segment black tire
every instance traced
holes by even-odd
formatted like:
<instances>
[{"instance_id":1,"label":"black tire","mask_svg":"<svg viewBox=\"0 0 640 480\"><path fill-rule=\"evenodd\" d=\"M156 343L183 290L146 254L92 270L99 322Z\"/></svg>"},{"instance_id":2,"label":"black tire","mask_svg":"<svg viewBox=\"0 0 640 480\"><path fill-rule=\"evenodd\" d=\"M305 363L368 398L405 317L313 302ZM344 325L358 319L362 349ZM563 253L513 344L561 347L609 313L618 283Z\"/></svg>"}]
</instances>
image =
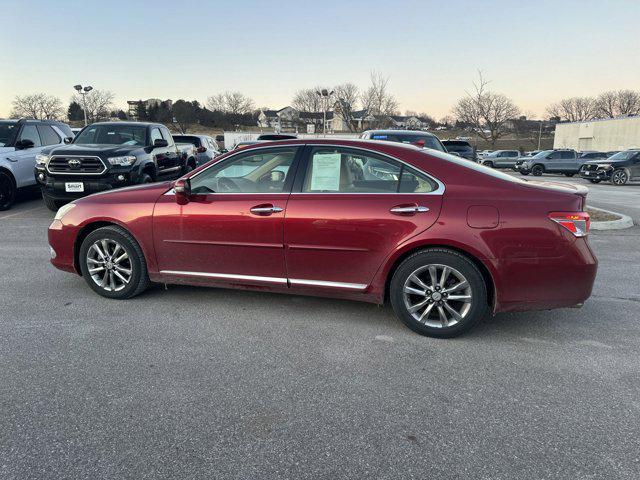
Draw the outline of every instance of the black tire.
<instances>
[{"instance_id":1,"label":"black tire","mask_svg":"<svg viewBox=\"0 0 640 480\"><path fill-rule=\"evenodd\" d=\"M489 161L485 161L487 162L483 162L483 165L487 166L491 168L494 168L494 166L493 162Z\"/></svg>"},{"instance_id":2,"label":"black tire","mask_svg":"<svg viewBox=\"0 0 640 480\"><path fill-rule=\"evenodd\" d=\"M139 295L148 287L150 282L145 258L141 248L133 236L123 228L115 225L100 228L93 231L83 240L79 253L79 262L82 275L90 288L103 297L114 299L127 299ZM118 243L128 256L128 265L131 272L129 282L120 290L109 290L97 284L89 270L88 252L94 243L104 240Z\"/></svg>"},{"instance_id":3,"label":"black tire","mask_svg":"<svg viewBox=\"0 0 640 480\"><path fill-rule=\"evenodd\" d=\"M488 311L487 288L483 276L476 265L469 259L458 252L442 248L431 248L416 252L403 261L394 272L390 285L390 298L396 316L407 326L412 330L422 335L439 338L449 338L457 336L469 330L483 318ZM455 324L435 326L432 324L440 322L437 301L432 300L431 296L427 295L426 299L436 307L431 310L424 322L417 319L409 311L405 298L404 287L410 276L421 268L426 268L427 265L434 265L445 266L456 271L464 277L468 284L468 293L472 300L468 309ZM451 273L445 284L445 290L451 281L455 283L455 274ZM450 305L457 305L464 309L467 302L457 302L454 299ZM435 290L442 288L438 286L431 293L436 294ZM415 314L425 313L418 310ZM421 297L417 296L418 304ZM436 315L435 319L429 317Z\"/></svg>"},{"instance_id":4,"label":"black tire","mask_svg":"<svg viewBox=\"0 0 640 480\"><path fill-rule=\"evenodd\" d=\"M55 200L49 197L44 193L42 194L43 200L45 205L50 211L57 212L60 207L61 207L63 203Z\"/></svg>"},{"instance_id":5,"label":"black tire","mask_svg":"<svg viewBox=\"0 0 640 480\"><path fill-rule=\"evenodd\" d=\"M145 184L152 183L154 182L153 178L148 174L149 173L143 172L140 177L138 183L141 184Z\"/></svg>"},{"instance_id":6,"label":"black tire","mask_svg":"<svg viewBox=\"0 0 640 480\"><path fill-rule=\"evenodd\" d=\"M565 176L568 177L572 177L576 174L572 173L565 173Z\"/></svg>"},{"instance_id":7,"label":"black tire","mask_svg":"<svg viewBox=\"0 0 640 480\"><path fill-rule=\"evenodd\" d=\"M599 179L590 179L590 182L596 184L600 183L602 181Z\"/></svg>"},{"instance_id":8,"label":"black tire","mask_svg":"<svg viewBox=\"0 0 640 480\"><path fill-rule=\"evenodd\" d=\"M15 202L16 192L16 185L12 175L4 171L0 171L0 211L8 210L12 207Z\"/></svg>"},{"instance_id":9,"label":"black tire","mask_svg":"<svg viewBox=\"0 0 640 480\"><path fill-rule=\"evenodd\" d=\"M617 169L612 173L611 178L611 183L617 186L625 185L628 181L629 180L629 176L626 170L624 169Z\"/></svg>"},{"instance_id":10,"label":"black tire","mask_svg":"<svg viewBox=\"0 0 640 480\"><path fill-rule=\"evenodd\" d=\"M541 176L544 172L545 171L543 166L541 165L534 165L531 170L531 173L535 176Z\"/></svg>"},{"instance_id":11,"label":"black tire","mask_svg":"<svg viewBox=\"0 0 640 480\"><path fill-rule=\"evenodd\" d=\"M529 174L529 172L527 172L521 171L520 174L524 176L528 176Z\"/></svg>"}]
</instances>

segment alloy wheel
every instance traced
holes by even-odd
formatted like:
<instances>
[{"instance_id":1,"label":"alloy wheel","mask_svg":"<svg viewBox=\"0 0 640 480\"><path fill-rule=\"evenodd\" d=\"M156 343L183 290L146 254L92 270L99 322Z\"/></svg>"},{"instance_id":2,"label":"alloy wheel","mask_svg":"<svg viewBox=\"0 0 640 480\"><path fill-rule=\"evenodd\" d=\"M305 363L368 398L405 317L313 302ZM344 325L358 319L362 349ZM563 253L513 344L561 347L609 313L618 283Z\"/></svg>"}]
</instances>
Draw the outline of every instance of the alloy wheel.
<instances>
[{"instance_id":1,"label":"alloy wheel","mask_svg":"<svg viewBox=\"0 0 640 480\"><path fill-rule=\"evenodd\" d=\"M112 239L101 239L94 242L89 248L86 256L87 270L96 285L105 290L111 292L116 292L125 288L131 280L133 271L132 263L128 253L121 244Z\"/></svg>"},{"instance_id":2,"label":"alloy wheel","mask_svg":"<svg viewBox=\"0 0 640 480\"><path fill-rule=\"evenodd\" d=\"M437 328L444 328L454 326L464 319L471 309L473 301L471 287L467 279L457 270L446 265L438 264L430 264L418 268L408 276L403 287L403 294L405 307L415 320L427 326Z\"/></svg>"},{"instance_id":3,"label":"alloy wheel","mask_svg":"<svg viewBox=\"0 0 640 480\"><path fill-rule=\"evenodd\" d=\"M623 170L619 170L614 172L611 179L612 183L613 183L617 185L623 185L627 183L628 177L625 171Z\"/></svg>"}]
</instances>

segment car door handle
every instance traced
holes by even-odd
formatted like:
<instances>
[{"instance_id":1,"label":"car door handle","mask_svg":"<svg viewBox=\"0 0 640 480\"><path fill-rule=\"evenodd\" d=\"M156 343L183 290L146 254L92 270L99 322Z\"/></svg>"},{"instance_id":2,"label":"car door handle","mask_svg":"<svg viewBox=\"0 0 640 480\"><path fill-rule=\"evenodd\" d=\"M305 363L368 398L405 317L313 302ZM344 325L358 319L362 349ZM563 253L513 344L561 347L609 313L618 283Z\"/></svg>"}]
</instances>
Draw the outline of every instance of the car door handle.
<instances>
[{"instance_id":1,"label":"car door handle","mask_svg":"<svg viewBox=\"0 0 640 480\"><path fill-rule=\"evenodd\" d=\"M428 212L429 208L424 206L414 205L403 205L401 206L397 206L390 209L391 213L399 215L413 215L417 213L424 212Z\"/></svg>"},{"instance_id":2,"label":"car door handle","mask_svg":"<svg viewBox=\"0 0 640 480\"><path fill-rule=\"evenodd\" d=\"M282 212L283 210L282 208L272 205L257 205L250 209L251 213L258 215L265 216L270 215L274 213Z\"/></svg>"}]
</instances>

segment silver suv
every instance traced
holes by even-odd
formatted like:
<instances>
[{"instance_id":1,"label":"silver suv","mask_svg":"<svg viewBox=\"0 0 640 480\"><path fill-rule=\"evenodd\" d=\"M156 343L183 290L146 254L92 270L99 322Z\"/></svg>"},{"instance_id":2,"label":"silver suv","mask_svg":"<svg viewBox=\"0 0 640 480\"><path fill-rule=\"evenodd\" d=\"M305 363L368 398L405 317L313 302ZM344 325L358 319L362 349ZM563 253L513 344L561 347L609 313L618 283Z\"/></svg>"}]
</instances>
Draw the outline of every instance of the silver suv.
<instances>
[{"instance_id":1,"label":"silver suv","mask_svg":"<svg viewBox=\"0 0 640 480\"><path fill-rule=\"evenodd\" d=\"M74 136L69 126L61 122L50 120L35 120L22 119L18 120L0 120L0 210L10 209L15 201L17 190L36 185L36 180L33 173L36 162L36 156L40 154L43 148L58 145L62 145L71 140Z\"/></svg>"},{"instance_id":2,"label":"silver suv","mask_svg":"<svg viewBox=\"0 0 640 480\"><path fill-rule=\"evenodd\" d=\"M519 150L498 150L482 156L482 164L490 167L499 169L506 168L514 169L516 164L521 156Z\"/></svg>"},{"instance_id":3,"label":"silver suv","mask_svg":"<svg viewBox=\"0 0 640 480\"><path fill-rule=\"evenodd\" d=\"M530 173L535 176L539 176L545 173L555 173L564 174L569 177L578 173L585 160L579 158L575 150L567 149L556 149L552 150L544 150L531 157L526 157L518 162L515 167L522 175L527 175Z\"/></svg>"}]
</instances>

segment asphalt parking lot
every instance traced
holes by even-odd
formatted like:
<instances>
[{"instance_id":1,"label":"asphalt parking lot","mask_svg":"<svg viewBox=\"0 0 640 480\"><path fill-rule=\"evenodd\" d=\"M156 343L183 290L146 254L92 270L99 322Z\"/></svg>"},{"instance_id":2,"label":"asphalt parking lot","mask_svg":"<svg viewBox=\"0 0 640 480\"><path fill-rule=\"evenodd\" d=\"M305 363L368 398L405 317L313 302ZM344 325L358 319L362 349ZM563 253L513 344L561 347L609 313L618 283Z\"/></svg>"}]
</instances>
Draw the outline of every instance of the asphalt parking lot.
<instances>
[{"instance_id":1,"label":"asphalt parking lot","mask_svg":"<svg viewBox=\"0 0 640 480\"><path fill-rule=\"evenodd\" d=\"M0 215L0 406L0 479L50 478L230 478L234 479L295 478L484 478L638 479L640 470L640 227L616 232L593 232L589 240L601 263L593 295L583 308L495 316L462 338L440 341L418 336L401 325L388 307L336 300L188 287L156 288L127 302L110 301L92 293L80 278L57 271L50 264L45 231L52 217L38 199L27 199Z\"/></svg>"}]
</instances>

